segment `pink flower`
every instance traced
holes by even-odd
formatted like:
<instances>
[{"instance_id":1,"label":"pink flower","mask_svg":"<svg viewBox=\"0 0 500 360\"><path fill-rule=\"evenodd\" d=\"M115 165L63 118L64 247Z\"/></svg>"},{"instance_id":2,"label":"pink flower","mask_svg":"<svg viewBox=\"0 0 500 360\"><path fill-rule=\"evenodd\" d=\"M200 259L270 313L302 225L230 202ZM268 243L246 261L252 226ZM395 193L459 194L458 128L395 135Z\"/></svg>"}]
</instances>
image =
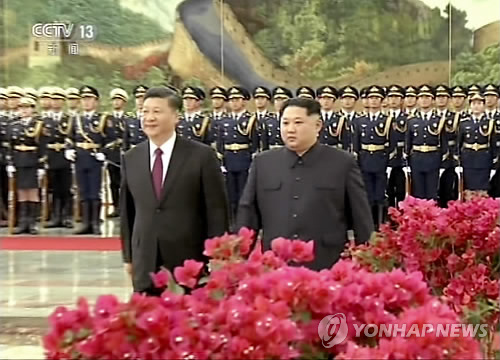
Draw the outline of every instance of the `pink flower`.
<instances>
[{"instance_id":1,"label":"pink flower","mask_svg":"<svg viewBox=\"0 0 500 360\"><path fill-rule=\"evenodd\" d=\"M291 253L293 261L298 262L296 263L310 262L314 260L314 241L305 242L300 240L292 241Z\"/></svg>"},{"instance_id":2,"label":"pink flower","mask_svg":"<svg viewBox=\"0 0 500 360\"><path fill-rule=\"evenodd\" d=\"M156 274L152 273L150 275L153 281L154 286L159 289L164 288L166 287L171 277L171 276L170 272L166 269L163 268L158 272Z\"/></svg>"},{"instance_id":3,"label":"pink flower","mask_svg":"<svg viewBox=\"0 0 500 360\"><path fill-rule=\"evenodd\" d=\"M185 286L189 288L194 288L197 283L197 279L204 265L203 263L197 261L191 260L185 260L182 267L176 267L174 270L174 275L178 283Z\"/></svg>"},{"instance_id":4,"label":"pink flower","mask_svg":"<svg viewBox=\"0 0 500 360\"><path fill-rule=\"evenodd\" d=\"M253 245L255 235L255 231L244 227L239 230L238 236L241 238L240 249L240 255L246 256L244 255L248 255L250 251L252 243Z\"/></svg>"},{"instance_id":5,"label":"pink flower","mask_svg":"<svg viewBox=\"0 0 500 360\"><path fill-rule=\"evenodd\" d=\"M281 259L286 262L290 261L292 257L292 241L282 237L280 237L273 240L272 240L271 244L271 248L274 253Z\"/></svg>"},{"instance_id":6,"label":"pink flower","mask_svg":"<svg viewBox=\"0 0 500 360\"><path fill-rule=\"evenodd\" d=\"M106 318L113 314L118 310L120 303L116 296L112 295L100 295L97 300L94 311L96 316Z\"/></svg>"}]
</instances>

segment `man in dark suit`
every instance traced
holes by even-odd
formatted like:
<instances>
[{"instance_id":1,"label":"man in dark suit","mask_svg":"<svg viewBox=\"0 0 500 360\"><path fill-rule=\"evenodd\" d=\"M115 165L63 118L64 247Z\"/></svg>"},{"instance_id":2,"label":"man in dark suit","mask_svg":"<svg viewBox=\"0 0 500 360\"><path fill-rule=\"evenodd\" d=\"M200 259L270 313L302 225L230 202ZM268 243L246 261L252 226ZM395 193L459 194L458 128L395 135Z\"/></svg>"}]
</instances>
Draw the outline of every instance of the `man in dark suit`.
<instances>
[{"instance_id":1,"label":"man in dark suit","mask_svg":"<svg viewBox=\"0 0 500 360\"><path fill-rule=\"evenodd\" d=\"M122 178L120 202L122 252L126 270L132 275L134 291L159 296L158 290L153 288L150 273L158 271L162 265L171 271L188 259L203 260L203 245L205 239L223 234L229 227L229 211L223 176L214 151L209 146L176 136L174 132L182 100L168 88L152 88L146 92L143 109L144 117L144 131L149 140L141 143L126 153L122 161Z\"/></svg>"},{"instance_id":2,"label":"man in dark suit","mask_svg":"<svg viewBox=\"0 0 500 360\"><path fill-rule=\"evenodd\" d=\"M374 228L370 208L360 171L353 156L342 150L318 143L318 135L322 128L321 111L319 103L313 100L296 98L286 102L281 112L281 135L286 147L266 151L256 156L250 170L248 181L241 199L237 222L238 227L244 226L263 231L263 247L269 250L271 241L278 237L315 241L315 261L303 265L316 270L328 268L338 260L347 240L348 221L352 221L357 244L365 242L370 238Z\"/></svg>"}]
</instances>

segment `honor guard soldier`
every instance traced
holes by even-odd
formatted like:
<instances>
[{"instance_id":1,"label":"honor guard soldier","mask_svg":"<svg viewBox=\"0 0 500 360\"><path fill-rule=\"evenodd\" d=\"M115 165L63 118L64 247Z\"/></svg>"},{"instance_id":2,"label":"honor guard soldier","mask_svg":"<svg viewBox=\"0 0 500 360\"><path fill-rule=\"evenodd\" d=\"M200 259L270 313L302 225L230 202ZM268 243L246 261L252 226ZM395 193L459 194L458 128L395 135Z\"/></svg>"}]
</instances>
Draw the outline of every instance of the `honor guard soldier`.
<instances>
[{"instance_id":1,"label":"honor guard soldier","mask_svg":"<svg viewBox=\"0 0 500 360\"><path fill-rule=\"evenodd\" d=\"M283 142L280 131L280 110L284 102L292 97L292 93L289 89L282 87L276 87L273 91L273 96L276 113L271 113L263 120L261 130L261 142L262 150L267 150L283 146Z\"/></svg>"},{"instance_id":2,"label":"honor guard soldier","mask_svg":"<svg viewBox=\"0 0 500 360\"><path fill-rule=\"evenodd\" d=\"M364 116L359 118L355 123L353 133L353 149L354 155L357 159L362 173L369 202L371 206L374 223L377 228L383 221L383 213L385 201L385 195L387 180L386 174L389 160L389 155L392 151L391 137L392 125L392 117L382 114L381 109L381 103L385 96L383 88L375 85L369 87L367 95L369 103L370 109L369 113Z\"/></svg>"},{"instance_id":3,"label":"honor guard soldier","mask_svg":"<svg viewBox=\"0 0 500 360\"><path fill-rule=\"evenodd\" d=\"M365 87L360 89L360 97L363 110L362 111L360 115L365 116L369 111L369 102L367 97L368 91L368 87Z\"/></svg>"},{"instance_id":4,"label":"honor guard soldier","mask_svg":"<svg viewBox=\"0 0 500 360\"><path fill-rule=\"evenodd\" d=\"M20 102L21 117L9 123L7 135L9 143L9 164L7 167L7 171L11 176L15 176L17 195L17 200L19 204L18 221L19 226L15 233L18 234L28 233L34 235L38 234L36 223L38 212L38 205L40 201L39 186L39 180L45 175L45 165L44 150L40 140L42 135L43 123L41 118L35 116L36 101L31 98L23 97Z\"/></svg>"},{"instance_id":5,"label":"honor guard soldier","mask_svg":"<svg viewBox=\"0 0 500 360\"><path fill-rule=\"evenodd\" d=\"M268 88L261 86L257 86L253 91L253 96L256 109L255 113L258 121L260 125L261 125L265 117L269 116L269 112L268 110L269 104L271 100L271 92Z\"/></svg>"},{"instance_id":6,"label":"honor guard soldier","mask_svg":"<svg viewBox=\"0 0 500 360\"><path fill-rule=\"evenodd\" d=\"M443 171L440 177L440 181L438 189L438 202L441 207L446 207L449 201L458 199L458 179L455 170L457 165L453 155L455 155L457 131L460 116L448 110L448 107L451 96L451 89L447 86L442 84L435 87L435 113L440 119L444 119L445 123L444 129L446 133L448 152L448 157L442 165Z\"/></svg>"},{"instance_id":7,"label":"honor guard soldier","mask_svg":"<svg viewBox=\"0 0 500 360\"><path fill-rule=\"evenodd\" d=\"M25 88L23 89L24 95L24 97L26 97L30 98L36 102L34 103L38 102L39 98L38 91L33 88ZM42 118L47 117L40 114L40 115Z\"/></svg>"},{"instance_id":8,"label":"honor guard soldier","mask_svg":"<svg viewBox=\"0 0 500 360\"><path fill-rule=\"evenodd\" d=\"M417 102L418 88L414 86L410 85L405 87L404 110L407 115L415 116L415 114L418 110Z\"/></svg>"},{"instance_id":9,"label":"honor guard soldier","mask_svg":"<svg viewBox=\"0 0 500 360\"><path fill-rule=\"evenodd\" d=\"M261 142L259 150L264 150L264 145L262 141L264 134L264 124L265 120L269 117L274 117L274 115L268 111L268 107L271 99L271 91L265 87L259 86L253 89L253 94L254 102L256 109L255 113L258 123L259 139L260 137Z\"/></svg>"},{"instance_id":10,"label":"honor guard soldier","mask_svg":"<svg viewBox=\"0 0 500 360\"><path fill-rule=\"evenodd\" d=\"M210 115L210 128L208 137L208 141L210 145L216 152L218 159L221 160L223 155L217 151L217 142L218 126L222 118L226 116L226 112L227 92L225 88L218 86L211 88L209 92L211 101L212 111Z\"/></svg>"},{"instance_id":11,"label":"honor guard soldier","mask_svg":"<svg viewBox=\"0 0 500 360\"><path fill-rule=\"evenodd\" d=\"M238 203L244 188L253 156L257 151L259 146L257 117L246 110L246 105L250 98L250 93L244 88L238 86L234 86L228 89L229 104L232 112L226 115L221 121L218 128L217 143L217 148L219 153L223 154L223 172L226 172L226 180L229 200L231 204L233 215L236 215Z\"/></svg>"},{"instance_id":12,"label":"honor guard soldier","mask_svg":"<svg viewBox=\"0 0 500 360\"><path fill-rule=\"evenodd\" d=\"M65 90L67 102L67 112L69 116L73 117L79 114L80 108L80 96L79 89L72 87L70 87Z\"/></svg>"},{"instance_id":13,"label":"honor guard soldier","mask_svg":"<svg viewBox=\"0 0 500 360\"><path fill-rule=\"evenodd\" d=\"M338 92L341 105L340 116L345 118L348 124L350 131L351 135L351 139L349 139L350 148L349 149L352 153L352 131L353 123L362 115L355 111L356 102L359 98L359 93L357 89L351 86L343 86Z\"/></svg>"},{"instance_id":14,"label":"honor guard soldier","mask_svg":"<svg viewBox=\"0 0 500 360\"><path fill-rule=\"evenodd\" d=\"M82 225L81 229L77 230L76 234L100 234L100 221L102 174L103 164L106 159L103 150L107 143L108 135L108 128L107 117L105 114L100 114L96 111L99 100L99 94L97 90L90 86L83 86L80 90L80 95L82 103L82 114L76 117L74 125L67 139L67 148L65 151L65 157L71 161L75 161L76 176L81 203L82 215Z\"/></svg>"},{"instance_id":15,"label":"honor guard soldier","mask_svg":"<svg viewBox=\"0 0 500 360\"><path fill-rule=\"evenodd\" d=\"M459 114L459 119L468 116L466 108L466 100L468 95L467 88L459 85L458 85L451 88L451 99L453 110L455 114ZM458 126L457 129L458 132Z\"/></svg>"},{"instance_id":16,"label":"honor guard soldier","mask_svg":"<svg viewBox=\"0 0 500 360\"><path fill-rule=\"evenodd\" d=\"M494 135L495 120L488 118L484 111L485 107L485 99L481 93L473 93L469 100L471 113L470 117L461 121L458 133L458 145L461 170L463 171L464 179L464 189L474 191L488 191L489 187L490 174L494 164L494 160L497 160L496 156Z\"/></svg>"},{"instance_id":17,"label":"honor guard soldier","mask_svg":"<svg viewBox=\"0 0 500 360\"><path fill-rule=\"evenodd\" d=\"M7 127L9 122L7 101L8 97L6 88L0 88L0 226L2 225L4 220L7 220L8 185L8 181L6 169L7 161L7 150L8 146L7 133Z\"/></svg>"},{"instance_id":18,"label":"honor guard soldier","mask_svg":"<svg viewBox=\"0 0 500 360\"><path fill-rule=\"evenodd\" d=\"M123 142L123 151L125 152L139 144L147 139L146 135L144 133L142 124L143 116L142 110L144 98L145 93L149 88L143 85L137 85L132 91L134 96L135 102L135 111L127 116L125 123L125 126Z\"/></svg>"},{"instance_id":19,"label":"honor guard soldier","mask_svg":"<svg viewBox=\"0 0 500 360\"><path fill-rule=\"evenodd\" d=\"M38 90L39 98L40 111L40 115L43 119L47 118L51 117L52 108L51 110L52 102L52 88L50 87L44 86L46 87L42 87Z\"/></svg>"},{"instance_id":20,"label":"honor guard soldier","mask_svg":"<svg viewBox=\"0 0 500 360\"><path fill-rule=\"evenodd\" d=\"M334 110L334 105L337 98L337 91L334 87L328 86L323 86L317 89L316 93L320 103L323 123L323 127L320 133L320 143L335 147L349 151L350 149L350 145L351 129L348 120L343 116L339 116Z\"/></svg>"},{"instance_id":21,"label":"honor guard soldier","mask_svg":"<svg viewBox=\"0 0 500 360\"><path fill-rule=\"evenodd\" d=\"M179 136L192 140L195 140L209 145L210 139L209 135L210 127L210 118L201 112L201 105L205 97L205 95L202 89L196 87L188 86L182 90L183 105L185 110L184 114L180 116L176 129Z\"/></svg>"},{"instance_id":22,"label":"honor guard soldier","mask_svg":"<svg viewBox=\"0 0 500 360\"><path fill-rule=\"evenodd\" d=\"M298 88L296 92L296 97L301 98L305 98L313 100L317 97L316 96L315 92L311 87L307 86L302 86Z\"/></svg>"},{"instance_id":23,"label":"honor guard soldier","mask_svg":"<svg viewBox=\"0 0 500 360\"><path fill-rule=\"evenodd\" d=\"M404 169L406 165L403 157L405 144L405 140L407 128L407 115L402 111L403 101L405 97L405 92L404 88L398 85L389 85L387 95L387 101L388 105L387 114L392 117L392 137L391 142L393 146L389 158L389 165L390 171L388 171L389 178L388 181L387 194L389 203L388 205L392 207L397 207L398 203L404 200L406 195L407 187L406 175Z\"/></svg>"},{"instance_id":24,"label":"honor guard soldier","mask_svg":"<svg viewBox=\"0 0 500 360\"><path fill-rule=\"evenodd\" d=\"M21 98L24 96L24 92L22 88L15 86L11 86L7 88L7 94L8 98L7 103L9 112L8 113L9 120L13 120L19 117L20 117L20 110L19 112L20 102Z\"/></svg>"},{"instance_id":25,"label":"honor guard soldier","mask_svg":"<svg viewBox=\"0 0 500 360\"><path fill-rule=\"evenodd\" d=\"M138 86L134 87L133 92L135 100L135 115L140 121L142 125L143 117L143 108L144 98L145 94L149 88L147 86L143 85L136 85Z\"/></svg>"},{"instance_id":26,"label":"honor guard soldier","mask_svg":"<svg viewBox=\"0 0 500 360\"><path fill-rule=\"evenodd\" d=\"M408 159L409 167L406 171L411 170L412 184L412 195L417 198L437 200L440 171L444 163L449 155L447 147L447 140L445 130L444 132L445 121L442 117L438 117L432 110L432 103L434 96L434 89L428 85L423 85L419 87L418 97L419 111L414 116L410 115L408 119L408 127L405 144L405 155Z\"/></svg>"},{"instance_id":27,"label":"honor guard soldier","mask_svg":"<svg viewBox=\"0 0 500 360\"><path fill-rule=\"evenodd\" d=\"M110 180L110 188L113 205L113 212L109 217L119 217L119 212L118 208L119 204L119 191L121 179L120 167L122 152L124 145L123 143L125 135L125 125L128 121L128 115L126 115L124 110L128 100L128 94L123 88L114 88L110 93L113 109L112 113L108 115L107 122L111 124L108 128L108 135L107 144L103 151L110 166L107 166Z\"/></svg>"},{"instance_id":28,"label":"honor guard soldier","mask_svg":"<svg viewBox=\"0 0 500 360\"><path fill-rule=\"evenodd\" d=\"M65 103L66 94L63 89L56 87L52 89L51 97L52 101L51 107L52 113L50 118L44 118L44 127L42 133L42 138L46 148L49 185L52 190L51 222L45 227L52 228L63 227L72 228L72 197L71 193L72 179L72 175L71 162L65 158L64 154L66 138L71 132L74 125L74 118L63 112L63 108Z\"/></svg>"},{"instance_id":29,"label":"honor guard soldier","mask_svg":"<svg viewBox=\"0 0 500 360\"><path fill-rule=\"evenodd\" d=\"M489 119L494 121L494 127L492 136L494 140L495 150L497 156L500 149L500 112L497 107L498 101L500 97L500 89L493 84L487 84L484 88L485 105L486 109L485 110L486 114ZM500 197L500 172L497 171L499 164L495 162L492 172L494 172L491 177L490 184L489 195L496 198ZM496 160L499 158L495 155L494 160Z\"/></svg>"}]
</instances>

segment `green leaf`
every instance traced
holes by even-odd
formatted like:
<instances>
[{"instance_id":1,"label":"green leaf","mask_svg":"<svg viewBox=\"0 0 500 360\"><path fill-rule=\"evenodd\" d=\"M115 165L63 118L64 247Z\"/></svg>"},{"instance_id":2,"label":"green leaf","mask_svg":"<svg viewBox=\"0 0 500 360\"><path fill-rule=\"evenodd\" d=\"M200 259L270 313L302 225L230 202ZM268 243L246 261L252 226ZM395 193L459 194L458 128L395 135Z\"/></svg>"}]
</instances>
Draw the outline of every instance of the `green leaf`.
<instances>
[{"instance_id":1,"label":"green leaf","mask_svg":"<svg viewBox=\"0 0 500 360\"><path fill-rule=\"evenodd\" d=\"M86 338L91 334L91 330L86 328L81 328L76 335L76 339L78 340L82 340Z\"/></svg>"},{"instance_id":2,"label":"green leaf","mask_svg":"<svg viewBox=\"0 0 500 360\"><path fill-rule=\"evenodd\" d=\"M184 295L185 293L185 292L184 288L177 283L173 277L174 276L170 276L169 279L167 286L167 289L171 292L178 295Z\"/></svg>"},{"instance_id":3,"label":"green leaf","mask_svg":"<svg viewBox=\"0 0 500 360\"><path fill-rule=\"evenodd\" d=\"M209 276L203 276L205 277L201 277L198 282L198 285L202 285L208 283L208 282L210 278Z\"/></svg>"},{"instance_id":4,"label":"green leaf","mask_svg":"<svg viewBox=\"0 0 500 360\"><path fill-rule=\"evenodd\" d=\"M312 314L308 311L300 311L302 312L297 312L293 314L292 319L297 322L299 321L307 324L308 323L310 322L312 318Z\"/></svg>"},{"instance_id":5,"label":"green leaf","mask_svg":"<svg viewBox=\"0 0 500 360\"><path fill-rule=\"evenodd\" d=\"M216 290L211 293L211 296L214 300L219 301L223 299L225 295L224 291L219 289L220 290Z\"/></svg>"},{"instance_id":6,"label":"green leaf","mask_svg":"<svg viewBox=\"0 0 500 360\"><path fill-rule=\"evenodd\" d=\"M63 337L63 344L66 345L70 345L74 342L75 338L73 331L69 330L66 330Z\"/></svg>"}]
</instances>

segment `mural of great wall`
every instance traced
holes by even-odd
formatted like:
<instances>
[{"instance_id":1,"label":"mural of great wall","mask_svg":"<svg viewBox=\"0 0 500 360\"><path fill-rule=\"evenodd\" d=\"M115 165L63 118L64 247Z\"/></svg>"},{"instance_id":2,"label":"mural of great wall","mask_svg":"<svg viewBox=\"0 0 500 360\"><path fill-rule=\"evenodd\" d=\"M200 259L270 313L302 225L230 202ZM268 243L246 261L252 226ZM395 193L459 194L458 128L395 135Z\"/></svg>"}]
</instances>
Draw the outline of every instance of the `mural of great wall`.
<instances>
[{"instance_id":1,"label":"mural of great wall","mask_svg":"<svg viewBox=\"0 0 500 360\"><path fill-rule=\"evenodd\" d=\"M112 64L125 73L139 71L146 72L149 68L167 63L174 75L182 79L196 78L207 86L221 85L226 86L237 83L250 88L259 85L266 85L270 87L280 84L292 88L310 82L289 68L285 69L274 64L255 43L230 6L222 0L183 0L177 7L172 36L135 46L120 46L95 43L81 43L78 55ZM447 83L450 79L450 71L451 61L432 61L398 66L382 71L366 74L341 76L327 81L336 86L351 84L357 86L364 86L375 83L386 85L390 83L398 83L402 85L425 83ZM0 66L6 68L13 64L25 63L29 66L50 66L61 61L63 57L56 57L38 54L33 51L34 43L32 38L29 46L6 50L0 60ZM491 45L500 43L500 21L496 21L480 28L473 33L473 52L479 52ZM310 85L321 85L322 81Z\"/></svg>"}]
</instances>

